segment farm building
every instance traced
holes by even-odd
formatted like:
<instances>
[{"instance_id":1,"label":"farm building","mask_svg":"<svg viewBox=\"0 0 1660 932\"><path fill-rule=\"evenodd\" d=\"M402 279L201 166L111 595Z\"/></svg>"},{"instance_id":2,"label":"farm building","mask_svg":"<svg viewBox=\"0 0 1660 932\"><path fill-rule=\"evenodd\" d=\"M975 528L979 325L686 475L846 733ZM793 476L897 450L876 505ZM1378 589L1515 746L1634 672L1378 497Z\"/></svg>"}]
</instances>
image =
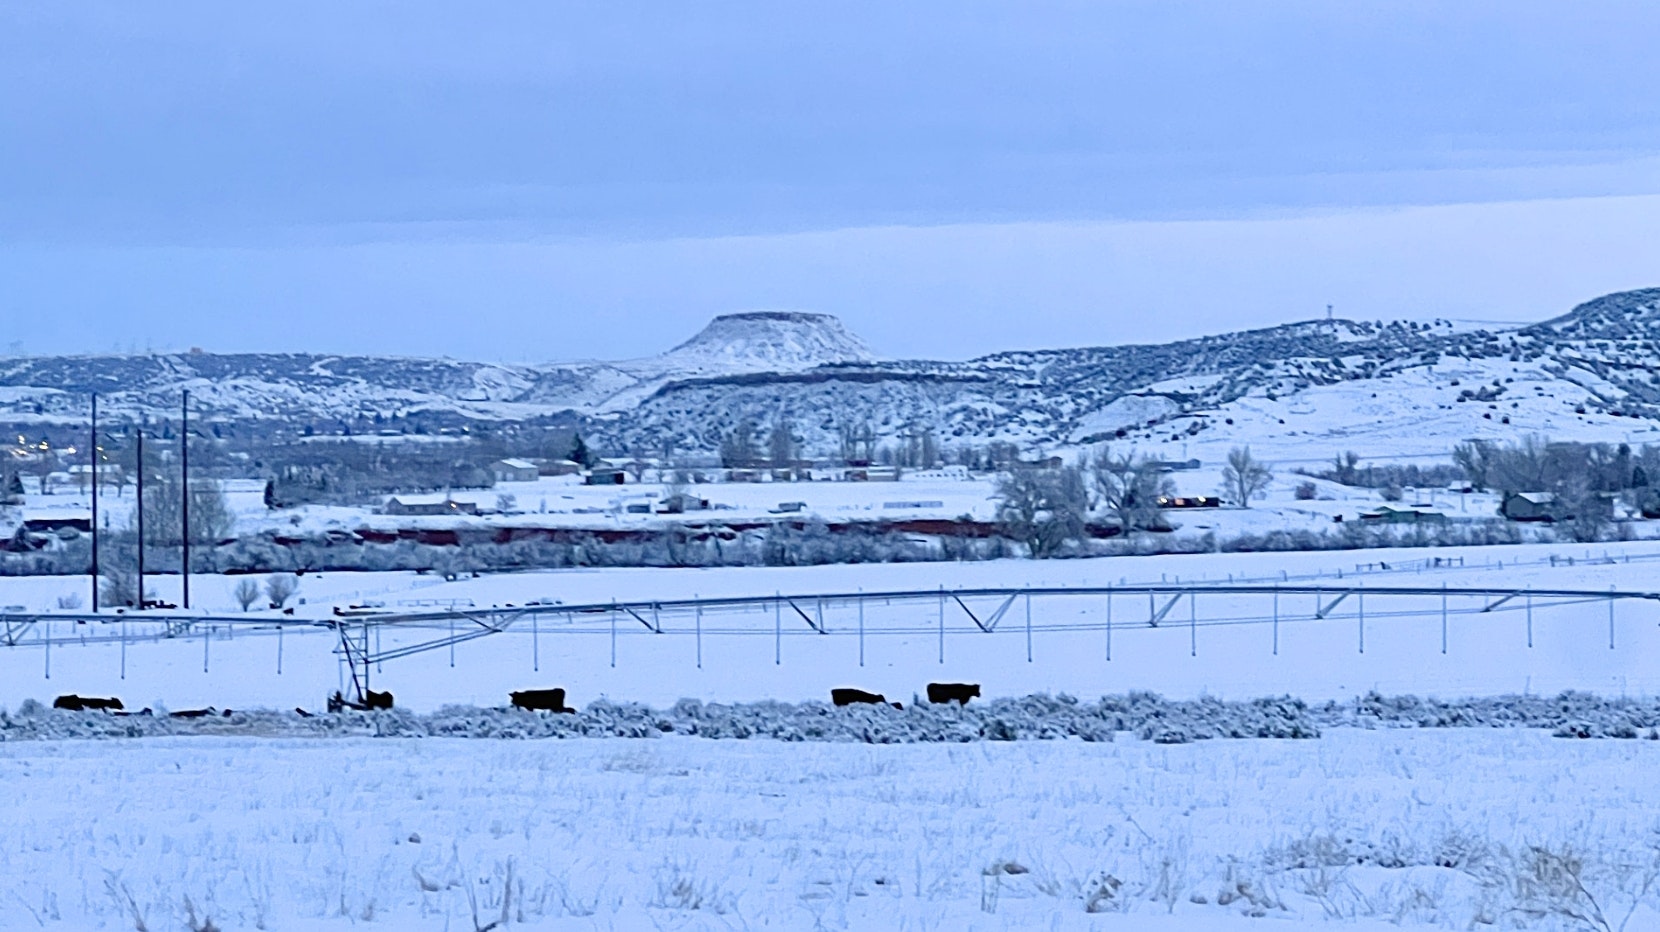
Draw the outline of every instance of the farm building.
<instances>
[{"instance_id":1,"label":"farm building","mask_svg":"<svg viewBox=\"0 0 1660 932\"><path fill-rule=\"evenodd\" d=\"M1512 492L1504 495L1499 512L1509 520L1521 522L1544 521L1553 521L1559 518L1559 505L1554 494L1546 492Z\"/></svg>"},{"instance_id":2,"label":"farm building","mask_svg":"<svg viewBox=\"0 0 1660 932\"><path fill-rule=\"evenodd\" d=\"M669 514L680 514L692 511L700 511L709 509L709 501L686 493L673 493L662 500L658 508L658 513Z\"/></svg>"},{"instance_id":3,"label":"farm building","mask_svg":"<svg viewBox=\"0 0 1660 932\"><path fill-rule=\"evenodd\" d=\"M1443 523L1446 519L1444 514L1427 508L1384 504L1374 509L1362 512L1359 516L1363 521L1385 524Z\"/></svg>"},{"instance_id":4,"label":"farm building","mask_svg":"<svg viewBox=\"0 0 1660 932\"><path fill-rule=\"evenodd\" d=\"M590 486L615 485L624 485L627 480L627 473L622 468L608 467L596 467L587 474L583 483Z\"/></svg>"},{"instance_id":5,"label":"farm building","mask_svg":"<svg viewBox=\"0 0 1660 932\"><path fill-rule=\"evenodd\" d=\"M540 474L540 470L536 463L521 459L508 458L496 461L491 466L492 474L496 482L531 482L536 481Z\"/></svg>"},{"instance_id":6,"label":"farm building","mask_svg":"<svg viewBox=\"0 0 1660 932\"><path fill-rule=\"evenodd\" d=\"M386 515L410 516L478 515L479 511L477 504L469 501L457 501L447 496L437 500L432 500L427 497L401 497L395 496L388 499L383 511Z\"/></svg>"}]
</instances>

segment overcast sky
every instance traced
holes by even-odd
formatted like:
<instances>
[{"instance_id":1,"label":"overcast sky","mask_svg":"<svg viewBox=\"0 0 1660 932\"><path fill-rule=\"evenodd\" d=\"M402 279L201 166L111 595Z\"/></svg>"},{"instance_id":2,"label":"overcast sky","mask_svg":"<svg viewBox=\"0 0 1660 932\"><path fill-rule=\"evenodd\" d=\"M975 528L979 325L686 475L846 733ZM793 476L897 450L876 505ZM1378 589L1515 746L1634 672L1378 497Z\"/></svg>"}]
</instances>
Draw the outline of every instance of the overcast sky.
<instances>
[{"instance_id":1,"label":"overcast sky","mask_svg":"<svg viewBox=\"0 0 1660 932\"><path fill-rule=\"evenodd\" d=\"M0 6L0 349L34 353L188 348L419 354L519 361L648 356L686 338L717 312L790 307L834 313L888 356L958 358L1009 348L1152 341L1321 316L1327 303L1352 318L1542 319L1603 292L1660 283L1660 4L1644 2L979 3L975 2L523 3L12 2Z\"/></svg>"}]
</instances>

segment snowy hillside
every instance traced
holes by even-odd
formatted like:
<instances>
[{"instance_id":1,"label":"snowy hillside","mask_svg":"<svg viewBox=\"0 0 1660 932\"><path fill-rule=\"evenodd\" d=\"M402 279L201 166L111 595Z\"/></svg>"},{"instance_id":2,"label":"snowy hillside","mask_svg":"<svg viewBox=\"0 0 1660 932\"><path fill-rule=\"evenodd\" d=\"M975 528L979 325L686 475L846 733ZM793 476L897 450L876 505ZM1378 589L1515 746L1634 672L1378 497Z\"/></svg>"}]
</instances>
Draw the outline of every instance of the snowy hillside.
<instances>
[{"instance_id":1,"label":"snowy hillside","mask_svg":"<svg viewBox=\"0 0 1660 932\"><path fill-rule=\"evenodd\" d=\"M828 364L872 361L876 358L867 345L832 315L800 312L762 311L719 316L691 339L647 363L665 374L687 375L700 372L763 371L794 371Z\"/></svg>"},{"instance_id":2,"label":"snowy hillside","mask_svg":"<svg viewBox=\"0 0 1660 932\"><path fill-rule=\"evenodd\" d=\"M589 433L604 446L714 450L721 434L745 417L766 423L781 413L791 420L809 452L832 451L843 427L869 425L884 442L918 428L932 430L944 446L1002 440L1053 449L1113 439L1162 454L1214 459L1216 451L1245 442L1281 461L1350 449L1370 458L1443 456L1453 443L1471 437L1509 438L1527 434L1638 443L1660 439L1660 288L1599 297L1547 322L1511 330L1464 330L1446 322L1307 322L1168 343L1000 353L964 362L884 361L831 315L766 310L718 317L693 338L658 356L627 361L515 366L436 360L284 354L14 358L0 365L0 421L84 421L88 394L96 390L114 415L170 410L187 387L209 417L335 420L429 412L480 420L520 420L560 414L585 419Z\"/></svg>"}]
</instances>

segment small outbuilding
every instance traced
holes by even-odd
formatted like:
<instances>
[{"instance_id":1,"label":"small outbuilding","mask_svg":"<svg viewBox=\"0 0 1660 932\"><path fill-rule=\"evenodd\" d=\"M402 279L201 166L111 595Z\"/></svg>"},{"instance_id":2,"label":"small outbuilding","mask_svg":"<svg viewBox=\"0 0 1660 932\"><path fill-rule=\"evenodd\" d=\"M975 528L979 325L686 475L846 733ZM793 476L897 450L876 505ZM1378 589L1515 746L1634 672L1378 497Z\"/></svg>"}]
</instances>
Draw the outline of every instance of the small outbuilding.
<instances>
[{"instance_id":1,"label":"small outbuilding","mask_svg":"<svg viewBox=\"0 0 1660 932\"><path fill-rule=\"evenodd\" d=\"M1500 514L1509 520L1521 522L1549 522L1559 519L1559 504L1555 494L1546 492L1511 492L1504 495L1500 508Z\"/></svg>"},{"instance_id":2,"label":"small outbuilding","mask_svg":"<svg viewBox=\"0 0 1660 932\"><path fill-rule=\"evenodd\" d=\"M440 500L433 501L416 498L394 496L388 499L383 511L386 515L407 516L428 516L477 515L479 511L477 504L470 501L457 501L447 496Z\"/></svg>"},{"instance_id":3,"label":"small outbuilding","mask_svg":"<svg viewBox=\"0 0 1660 932\"><path fill-rule=\"evenodd\" d=\"M708 500L686 493L673 493L662 499L658 507L658 512L664 514L682 514L687 512L708 510L709 506Z\"/></svg>"},{"instance_id":4,"label":"small outbuilding","mask_svg":"<svg viewBox=\"0 0 1660 932\"><path fill-rule=\"evenodd\" d=\"M1386 524L1402 524L1443 523L1446 519L1445 514L1423 507L1385 504L1371 510L1362 512L1359 516L1364 522Z\"/></svg>"},{"instance_id":5,"label":"small outbuilding","mask_svg":"<svg viewBox=\"0 0 1660 932\"><path fill-rule=\"evenodd\" d=\"M618 485L626 484L627 474L624 469L612 467L597 467L589 471L584 480L584 484L591 486Z\"/></svg>"},{"instance_id":6,"label":"small outbuilding","mask_svg":"<svg viewBox=\"0 0 1660 932\"><path fill-rule=\"evenodd\" d=\"M496 482L535 482L541 473L537 464L523 459L510 458L496 461L491 467L492 474Z\"/></svg>"}]
</instances>

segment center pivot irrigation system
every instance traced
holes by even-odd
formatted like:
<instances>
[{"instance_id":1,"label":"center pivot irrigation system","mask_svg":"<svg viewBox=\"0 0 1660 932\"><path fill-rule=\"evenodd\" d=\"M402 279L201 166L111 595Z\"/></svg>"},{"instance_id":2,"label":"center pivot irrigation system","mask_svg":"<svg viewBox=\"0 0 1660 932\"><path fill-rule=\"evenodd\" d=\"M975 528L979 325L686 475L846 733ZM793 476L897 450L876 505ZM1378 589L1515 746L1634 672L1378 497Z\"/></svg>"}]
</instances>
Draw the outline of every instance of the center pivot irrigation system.
<instances>
[{"instance_id":1,"label":"center pivot irrigation system","mask_svg":"<svg viewBox=\"0 0 1660 932\"><path fill-rule=\"evenodd\" d=\"M1368 610L1373 621L1440 617L1440 652L1447 653L1449 617L1505 612L1524 614L1527 646L1533 647L1533 610L1579 605L1606 605L1608 648L1616 648L1616 604L1633 600L1660 601L1660 592L1609 590L1352 585L1153 583L1096 587L1021 587L812 593L571 604L546 603L488 608L397 612L362 609L320 618L196 614L183 612L0 614L0 648L45 648L48 679L52 644L121 643L123 677L128 643L159 643L202 635L205 667L211 632L222 629L277 637L277 670L281 672L283 632L328 632L357 702L367 698L371 670L387 662L436 650L453 650L457 644L505 633L531 634L533 669L539 669L539 643L543 620L559 622L549 634L609 635L611 666L616 665L618 635L689 636L695 639L697 664L702 667L702 636L769 636L774 639L775 663L781 663L784 635L858 637L860 666L864 664L866 635L937 634L939 663L945 663L948 621L969 636L1024 629L1027 662L1032 662L1033 632L1104 632L1105 659L1111 661L1113 629L1149 628L1188 633L1190 652L1197 657L1199 627L1259 625L1272 628L1272 651L1278 654L1281 624L1355 622L1358 652L1365 653ZM1071 603L1071 613L1051 611L1062 601ZM381 648L383 634L394 635L394 646ZM873 623L866 623L868 609L878 609ZM1200 601L1212 602L1201 617Z\"/></svg>"}]
</instances>

